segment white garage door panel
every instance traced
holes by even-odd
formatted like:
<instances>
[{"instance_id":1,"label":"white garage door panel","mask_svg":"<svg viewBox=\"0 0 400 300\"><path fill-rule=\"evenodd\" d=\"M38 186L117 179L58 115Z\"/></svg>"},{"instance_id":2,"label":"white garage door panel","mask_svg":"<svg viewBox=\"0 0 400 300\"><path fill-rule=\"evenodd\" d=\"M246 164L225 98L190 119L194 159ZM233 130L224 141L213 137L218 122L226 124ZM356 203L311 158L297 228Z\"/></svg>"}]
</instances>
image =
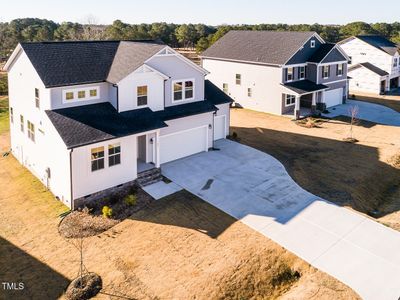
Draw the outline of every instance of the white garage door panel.
<instances>
[{"instance_id":1,"label":"white garage door panel","mask_svg":"<svg viewBox=\"0 0 400 300\"><path fill-rule=\"evenodd\" d=\"M226 116L224 115L220 116L216 116L214 120L214 140L218 140L221 139L226 138Z\"/></svg>"},{"instance_id":2,"label":"white garage door panel","mask_svg":"<svg viewBox=\"0 0 400 300\"><path fill-rule=\"evenodd\" d=\"M327 109L329 107L331 107L337 105L342 104L343 98L343 89L341 88L337 89L331 90L325 92L325 101Z\"/></svg>"},{"instance_id":3,"label":"white garage door panel","mask_svg":"<svg viewBox=\"0 0 400 300\"><path fill-rule=\"evenodd\" d=\"M178 132L160 137L160 160L161 164L207 150L208 146L207 145L207 126L197 128Z\"/></svg>"}]
</instances>

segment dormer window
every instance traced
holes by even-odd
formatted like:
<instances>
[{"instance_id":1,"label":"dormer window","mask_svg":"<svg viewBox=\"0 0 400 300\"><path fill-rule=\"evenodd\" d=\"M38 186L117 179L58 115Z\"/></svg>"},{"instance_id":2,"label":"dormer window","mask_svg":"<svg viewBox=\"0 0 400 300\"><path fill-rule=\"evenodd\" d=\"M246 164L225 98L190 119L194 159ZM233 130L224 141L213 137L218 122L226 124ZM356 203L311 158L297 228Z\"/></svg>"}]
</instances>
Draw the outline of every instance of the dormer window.
<instances>
[{"instance_id":1,"label":"dormer window","mask_svg":"<svg viewBox=\"0 0 400 300\"><path fill-rule=\"evenodd\" d=\"M293 79L293 67L290 67L285 70L287 70L286 77L286 81L292 81Z\"/></svg>"},{"instance_id":2,"label":"dormer window","mask_svg":"<svg viewBox=\"0 0 400 300\"><path fill-rule=\"evenodd\" d=\"M83 91L78 91L78 99L84 99L86 97L86 93L83 89Z\"/></svg>"},{"instance_id":3,"label":"dormer window","mask_svg":"<svg viewBox=\"0 0 400 300\"><path fill-rule=\"evenodd\" d=\"M73 100L74 98L74 93L72 92L67 92L65 95L65 99L68 100Z\"/></svg>"},{"instance_id":4,"label":"dormer window","mask_svg":"<svg viewBox=\"0 0 400 300\"><path fill-rule=\"evenodd\" d=\"M137 89L137 106L146 106L148 102L148 87L146 86L138 86Z\"/></svg>"},{"instance_id":5,"label":"dormer window","mask_svg":"<svg viewBox=\"0 0 400 300\"><path fill-rule=\"evenodd\" d=\"M315 48L315 40L311 40L310 46L312 47L310 48Z\"/></svg>"},{"instance_id":6,"label":"dormer window","mask_svg":"<svg viewBox=\"0 0 400 300\"><path fill-rule=\"evenodd\" d=\"M84 87L73 89L64 90L62 91L63 97L63 101L64 103L68 103L77 101L92 100L99 99L100 94L100 90L99 86L92 86L90 87Z\"/></svg>"},{"instance_id":7,"label":"dormer window","mask_svg":"<svg viewBox=\"0 0 400 300\"><path fill-rule=\"evenodd\" d=\"M173 84L173 101L190 100L194 98L194 80L183 80L181 81L174 81Z\"/></svg>"}]
</instances>

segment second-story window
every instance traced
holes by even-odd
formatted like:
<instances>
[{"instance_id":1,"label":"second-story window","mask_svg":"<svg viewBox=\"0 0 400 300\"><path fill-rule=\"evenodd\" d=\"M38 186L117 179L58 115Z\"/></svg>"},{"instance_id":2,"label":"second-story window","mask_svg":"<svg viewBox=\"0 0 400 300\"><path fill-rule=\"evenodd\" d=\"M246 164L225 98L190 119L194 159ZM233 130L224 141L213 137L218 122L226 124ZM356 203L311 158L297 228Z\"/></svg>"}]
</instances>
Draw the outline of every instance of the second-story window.
<instances>
[{"instance_id":1,"label":"second-story window","mask_svg":"<svg viewBox=\"0 0 400 300\"><path fill-rule=\"evenodd\" d=\"M329 78L330 68L330 66L323 66L323 77L324 79Z\"/></svg>"},{"instance_id":2,"label":"second-story window","mask_svg":"<svg viewBox=\"0 0 400 300\"><path fill-rule=\"evenodd\" d=\"M304 66L300 66L298 70L299 74L299 79L305 79L306 73L306 67Z\"/></svg>"},{"instance_id":3,"label":"second-story window","mask_svg":"<svg viewBox=\"0 0 400 300\"><path fill-rule=\"evenodd\" d=\"M20 128L21 132L24 132L24 119L23 115L20 115Z\"/></svg>"},{"instance_id":4,"label":"second-story window","mask_svg":"<svg viewBox=\"0 0 400 300\"><path fill-rule=\"evenodd\" d=\"M223 92L227 94L228 94L228 84L227 83L223 83Z\"/></svg>"},{"instance_id":5,"label":"second-story window","mask_svg":"<svg viewBox=\"0 0 400 300\"><path fill-rule=\"evenodd\" d=\"M393 67L397 67L397 58L394 58L393 65Z\"/></svg>"},{"instance_id":6,"label":"second-story window","mask_svg":"<svg viewBox=\"0 0 400 300\"><path fill-rule=\"evenodd\" d=\"M193 99L194 95L194 81L192 80L188 80L186 81L179 81L173 82L173 101L176 101Z\"/></svg>"},{"instance_id":7,"label":"second-story window","mask_svg":"<svg viewBox=\"0 0 400 300\"><path fill-rule=\"evenodd\" d=\"M93 97L97 97L97 89L91 89L89 92L90 97L92 98Z\"/></svg>"},{"instance_id":8,"label":"second-story window","mask_svg":"<svg viewBox=\"0 0 400 300\"><path fill-rule=\"evenodd\" d=\"M14 116L13 109L14 108L10 107L10 120L12 124L14 121Z\"/></svg>"},{"instance_id":9,"label":"second-story window","mask_svg":"<svg viewBox=\"0 0 400 300\"><path fill-rule=\"evenodd\" d=\"M236 84L237 85L241 85L241 74L236 74L235 78Z\"/></svg>"},{"instance_id":10,"label":"second-story window","mask_svg":"<svg viewBox=\"0 0 400 300\"><path fill-rule=\"evenodd\" d=\"M310 48L315 48L315 40L311 40L310 46L312 47Z\"/></svg>"},{"instance_id":11,"label":"second-story window","mask_svg":"<svg viewBox=\"0 0 400 300\"><path fill-rule=\"evenodd\" d=\"M66 100L73 100L74 98L74 93L72 92L66 92L65 97Z\"/></svg>"},{"instance_id":12,"label":"second-story window","mask_svg":"<svg viewBox=\"0 0 400 300\"><path fill-rule=\"evenodd\" d=\"M290 67L286 69L286 81L292 81L293 79L293 67Z\"/></svg>"},{"instance_id":13,"label":"second-story window","mask_svg":"<svg viewBox=\"0 0 400 300\"><path fill-rule=\"evenodd\" d=\"M40 96L39 89L37 88L35 88L35 104L36 108L40 108Z\"/></svg>"},{"instance_id":14,"label":"second-story window","mask_svg":"<svg viewBox=\"0 0 400 300\"><path fill-rule=\"evenodd\" d=\"M95 171L102 169L104 169L104 147L99 147L91 149L91 168L92 172Z\"/></svg>"},{"instance_id":15,"label":"second-story window","mask_svg":"<svg viewBox=\"0 0 400 300\"><path fill-rule=\"evenodd\" d=\"M148 87L146 86L138 86L137 89L137 106L143 106L147 105L148 101Z\"/></svg>"},{"instance_id":16,"label":"second-story window","mask_svg":"<svg viewBox=\"0 0 400 300\"><path fill-rule=\"evenodd\" d=\"M247 95L248 97L252 97L252 90L253 89L249 88L247 90Z\"/></svg>"},{"instance_id":17,"label":"second-story window","mask_svg":"<svg viewBox=\"0 0 400 300\"><path fill-rule=\"evenodd\" d=\"M80 90L82 91L78 91L78 99L82 99L86 98L86 91L84 90Z\"/></svg>"},{"instance_id":18,"label":"second-story window","mask_svg":"<svg viewBox=\"0 0 400 300\"><path fill-rule=\"evenodd\" d=\"M35 141L35 127L33 123L31 123L28 119L27 123L28 131L28 138L32 140L34 143Z\"/></svg>"},{"instance_id":19,"label":"second-story window","mask_svg":"<svg viewBox=\"0 0 400 300\"><path fill-rule=\"evenodd\" d=\"M337 66L337 70L336 75L338 76L342 76L343 74L343 64L338 64Z\"/></svg>"}]
</instances>

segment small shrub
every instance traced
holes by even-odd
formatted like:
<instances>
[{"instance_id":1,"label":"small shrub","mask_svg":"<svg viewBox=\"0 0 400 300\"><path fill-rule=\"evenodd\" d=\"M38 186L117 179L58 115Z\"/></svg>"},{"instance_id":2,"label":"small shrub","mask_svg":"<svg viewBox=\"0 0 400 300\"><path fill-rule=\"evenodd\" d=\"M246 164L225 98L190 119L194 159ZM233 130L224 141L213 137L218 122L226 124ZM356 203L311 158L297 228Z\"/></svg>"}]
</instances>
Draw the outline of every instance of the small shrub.
<instances>
[{"instance_id":1,"label":"small shrub","mask_svg":"<svg viewBox=\"0 0 400 300\"><path fill-rule=\"evenodd\" d=\"M131 195L127 195L124 199L125 204L129 205L127 206L132 206L136 205L137 201L137 196L134 194L129 194Z\"/></svg>"},{"instance_id":2,"label":"small shrub","mask_svg":"<svg viewBox=\"0 0 400 300\"><path fill-rule=\"evenodd\" d=\"M112 215L112 208L111 208L107 206L103 206L102 211L102 213L103 217L110 218Z\"/></svg>"},{"instance_id":3,"label":"small shrub","mask_svg":"<svg viewBox=\"0 0 400 300\"><path fill-rule=\"evenodd\" d=\"M289 267L286 265L284 265L279 268L280 269L278 273L272 278L272 282L271 282L274 287L291 283L297 281L301 276L301 275L298 271L294 271Z\"/></svg>"},{"instance_id":4,"label":"small shrub","mask_svg":"<svg viewBox=\"0 0 400 300\"><path fill-rule=\"evenodd\" d=\"M232 134L232 138L235 139L237 139L238 136L236 132L233 132Z\"/></svg>"}]
</instances>

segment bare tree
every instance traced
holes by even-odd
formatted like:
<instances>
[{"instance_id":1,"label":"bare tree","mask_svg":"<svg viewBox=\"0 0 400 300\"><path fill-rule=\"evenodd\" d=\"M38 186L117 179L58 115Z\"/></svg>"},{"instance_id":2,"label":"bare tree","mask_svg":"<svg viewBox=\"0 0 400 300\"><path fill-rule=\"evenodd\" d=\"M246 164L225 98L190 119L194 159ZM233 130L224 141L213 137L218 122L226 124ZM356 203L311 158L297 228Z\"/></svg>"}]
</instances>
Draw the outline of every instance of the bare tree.
<instances>
[{"instance_id":1,"label":"bare tree","mask_svg":"<svg viewBox=\"0 0 400 300\"><path fill-rule=\"evenodd\" d=\"M354 141L355 139L353 135L353 124L354 126L357 122L357 119L359 111L359 109L357 105L356 105L349 107L349 112L351 120L350 121L349 139L349 140Z\"/></svg>"},{"instance_id":2,"label":"bare tree","mask_svg":"<svg viewBox=\"0 0 400 300\"><path fill-rule=\"evenodd\" d=\"M90 14L83 18L81 22L83 27L83 39L88 40L97 40L101 39L104 33L105 29L105 27L101 25L99 25L99 19L95 16Z\"/></svg>"}]
</instances>

